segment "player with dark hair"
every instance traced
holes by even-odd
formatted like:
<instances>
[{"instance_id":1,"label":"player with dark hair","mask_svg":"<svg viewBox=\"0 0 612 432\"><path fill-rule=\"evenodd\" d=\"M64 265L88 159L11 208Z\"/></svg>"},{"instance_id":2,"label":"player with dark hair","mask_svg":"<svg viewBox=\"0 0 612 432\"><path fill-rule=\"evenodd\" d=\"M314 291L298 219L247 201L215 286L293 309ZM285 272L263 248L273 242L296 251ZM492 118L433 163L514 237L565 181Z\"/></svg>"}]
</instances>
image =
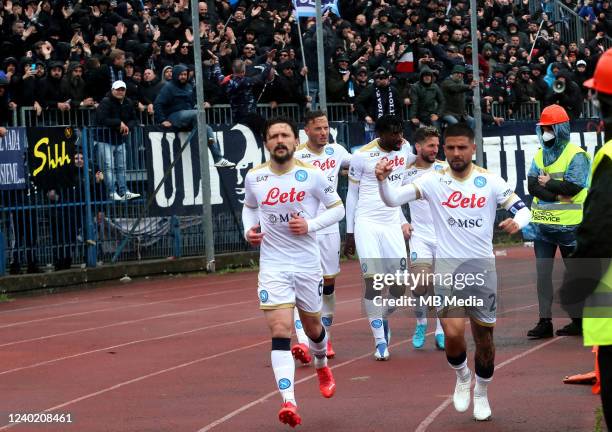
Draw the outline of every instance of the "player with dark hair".
<instances>
[{"instance_id":1,"label":"player with dark hair","mask_svg":"<svg viewBox=\"0 0 612 432\"><path fill-rule=\"evenodd\" d=\"M499 224L500 228L511 234L516 233L530 222L530 211L501 177L473 164L472 158L476 149L473 132L467 125L459 123L448 127L445 132L444 149L449 168L440 170L435 170L407 185L395 188L387 178L393 173L393 164L388 161L380 161L375 168L382 200L388 205L394 207L419 199L425 199L429 204L437 238L435 258L435 274L444 276L453 275L450 282L447 277L435 278L435 294L443 301L438 309L445 335L445 351L449 364L456 372L457 380L453 398L455 409L461 413L469 408L472 374L467 364L465 332L465 315L469 317L476 349L475 356L476 385L474 391L474 402L473 415L476 420L488 420L492 416L487 396L487 387L493 376L495 351L493 333L496 317L497 280L492 242L495 217L498 205L513 213L515 218L507 218ZM471 295L477 298L473 305L462 306L456 299L469 299ZM468 284L467 276L471 274L473 283Z\"/></svg>"},{"instance_id":2,"label":"player with dark hair","mask_svg":"<svg viewBox=\"0 0 612 432\"><path fill-rule=\"evenodd\" d=\"M300 146L295 154L295 159L308 163L321 170L328 182L329 187L337 191L338 177L341 169L348 168L352 156L342 145L329 143L330 128L326 113L322 111L310 111L305 116L305 125L304 130L309 140ZM328 335L327 357L332 358L336 355L331 343L329 331L332 325L335 308L335 279L340 271L340 240L339 225L336 223L317 232L317 239L321 256L321 266L323 273L323 288L322 321ZM308 341L296 308L294 312L294 323L298 344L292 347L292 355L306 365L311 361L308 345ZM325 207L321 207L319 211L325 211Z\"/></svg>"},{"instance_id":3,"label":"player with dark hair","mask_svg":"<svg viewBox=\"0 0 612 432\"><path fill-rule=\"evenodd\" d=\"M278 388L283 398L283 404L279 413L279 421L294 426L301 423L294 394L294 381L295 365L290 350L290 342L293 319L293 308L297 306L302 324L309 339L310 350L315 357L314 364L319 380L321 394L327 398L332 397L336 386L331 370L327 365L326 351L328 338L320 317L323 283L316 232L341 220L344 215L344 208L336 191L329 188L327 180L318 169L293 158L298 142L297 128L292 121L284 119L272 119L265 127L265 145L270 154L270 160L250 170L245 177L245 198L242 216L246 240L253 246L260 246L260 270L258 278L258 297L272 336L271 362ZM319 211L321 204L325 207L325 211Z\"/></svg>"},{"instance_id":4,"label":"player with dark hair","mask_svg":"<svg viewBox=\"0 0 612 432\"><path fill-rule=\"evenodd\" d=\"M378 138L363 147L352 156L349 173L349 188L346 201L347 215L347 235L345 243L345 255L353 255L357 250L365 283L364 305L375 341L375 351L374 355L376 360L386 360L390 357L388 349L390 333L384 310L375 300L380 294L379 290L374 289L374 275L382 273L394 273L398 270L406 270L407 257L405 237L409 236L409 224L400 208L390 208L381 200L374 170L377 162L383 159L393 168L388 180L394 186L400 186L407 166L415 160L409 144L403 137L403 123L400 117L385 114L376 121L375 128ZM390 294L396 297L402 296L404 287L395 286Z\"/></svg>"}]
</instances>

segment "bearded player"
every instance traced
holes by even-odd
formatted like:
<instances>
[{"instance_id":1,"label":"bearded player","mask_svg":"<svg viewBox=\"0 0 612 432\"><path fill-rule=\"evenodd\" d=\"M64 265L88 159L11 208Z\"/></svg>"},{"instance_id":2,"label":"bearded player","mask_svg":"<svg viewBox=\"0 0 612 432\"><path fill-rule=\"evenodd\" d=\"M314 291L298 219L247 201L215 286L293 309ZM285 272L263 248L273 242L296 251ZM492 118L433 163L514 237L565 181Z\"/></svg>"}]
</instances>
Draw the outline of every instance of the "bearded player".
<instances>
[{"instance_id":1,"label":"bearded player","mask_svg":"<svg viewBox=\"0 0 612 432\"><path fill-rule=\"evenodd\" d=\"M409 202L411 221L411 232L409 240L410 254L410 271L415 274L427 275L431 273L437 241L428 202L422 199ZM441 170L447 168L446 162L436 160L439 146L439 133L436 127L424 127L416 130L414 138L417 155L416 161L409 166L404 176L403 184L410 184L425 175L435 170ZM412 341L414 349L422 349L425 343L427 326L427 305L417 304L415 310L417 321ZM436 318L436 327L434 337L436 347L444 351L444 334L439 318ZM415 287L418 292L427 290L426 280L423 276L420 280L423 286Z\"/></svg>"},{"instance_id":2,"label":"bearded player","mask_svg":"<svg viewBox=\"0 0 612 432\"><path fill-rule=\"evenodd\" d=\"M337 192L338 178L341 169L348 169L352 155L341 145L328 143L330 130L326 114L322 111L310 111L305 116L305 123L304 130L308 138L307 142L300 146L295 154L295 159L312 165L322 171L326 178L330 187ZM321 256L321 266L323 273L323 301L321 319L328 336L327 357L332 359L335 355L330 338L330 327L332 326L335 309L335 279L340 271L340 236L338 223L337 223L316 232ZM293 357L307 365L311 360L308 345L308 341L296 308L294 312L294 323L298 344L292 347ZM321 206L319 211L325 211L325 207Z\"/></svg>"},{"instance_id":3,"label":"bearded player","mask_svg":"<svg viewBox=\"0 0 612 432\"><path fill-rule=\"evenodd\" d=\"M270 154L270 161L250 170L245 179L245 198L242 216L246 240L253 246L260 245L260 269L258 279L258 297L272 337L271 360L277 386L283 398L283 403L278 415L280 421L293 427L301 423L294 392L294 380L295 366L290 350L290 342L293 319L293 308L297 306L302 324L309 339L309 348L314 357L314 364L319 381L320 391L325 398L333 397L336 386L331 370L327 365L326 351L328 338L320 317L323 283L316 232L341 220L344 215L342 202L335 190L329 188L327 180L320 170L293 158L298 142L297 128L293 122L283 119L272 119L265 127L265 145ZM325 207L325 211L319 212L320 205Z\"/></svg>"},{"instance_id":4,"label":"bearded player","mask_svg":"<svg viewBox=\"0 0 612 432\"><path fill-rule=\"evenodd\" d=\"M476 347L475 362L476 383L473 400L473 416L477 421L489 420L492 414L487 395L487 388L493 377L495 351L493 332L496 316L497 279L492 245L495 216L498 205L514 214L514 218L507 218L499 224L500 228L513 235L528 224L531 218L531 212L501 177L473 164L472 158L476 149L473 131L466 124L451 125L446 129L444 150L450 169L435 171L399 188L391 186L387 179L393 168L390 163L382 161L377 164L376 171L382 200L389 206L396 206L419 199L425 199L429 204L438 242L436 247L435 264L435 274L452 275L451 282L435 282L435 292L445 301L438 309L445 335L445 351L449 365L455 370L457 378L453 399L455 410L465 413L470 404L472 374L467 364L465 332L465 315L469 317L472 333ZM473 306L451 307L453 296L465 299L473 293L478 301ZM468 273L473 277L471 285L465 283Z\"/></svg>"}]
</instances>

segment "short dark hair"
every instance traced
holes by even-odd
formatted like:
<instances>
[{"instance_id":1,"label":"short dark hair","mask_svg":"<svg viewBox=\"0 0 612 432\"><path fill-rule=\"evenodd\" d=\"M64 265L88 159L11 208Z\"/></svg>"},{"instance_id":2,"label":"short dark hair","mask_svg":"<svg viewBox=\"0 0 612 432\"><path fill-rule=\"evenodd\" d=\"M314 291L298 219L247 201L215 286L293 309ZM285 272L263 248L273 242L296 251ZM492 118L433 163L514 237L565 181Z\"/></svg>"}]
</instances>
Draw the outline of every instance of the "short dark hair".
<instances>
[{"instance_id":1,"label":"short dark hair","mask_svg":"<svg viewBox=\"0 0 612 432\"><path fill-rule=\"evenodd\" d=\"M280 124L285 124L289 125L296 139L299 135L296 123L290 119L285 117L276 117L268 120L265 126L263 136L264 140L267 140L267 135L269 130L273 125Z\"/></svg>"},{"instance_id":2,"label":"short dark hair","mask_svg":"<svg viewBox=\"0 0 612 432\"><path fill-rule=\"evenodd\" d=\"M444 137L445 141L448 137L467 137L473 143L475 139L475 135L473 131L466 123L462 122L460 123L452 124L447 127L444 133Z\"/></svg>"},{"instance_id":3,"label":"short dark hair","mask_svg":"<svg viewBox=\"0 0 612 432\"><path fill-rule=\"evenodd\" d=\"M393 115L384 115L376 120L375 127L375 132L380 135L382 133L399 133L403 132L403 122L401 117Z\"/></svg>"},{"instance_id":4,"label":"short dark hair","mask_svg":"<svg viewBox=\"0 0 612 432\"><path fill-rule=\"evenodd\" d=\"M322 117L327 117L327 113L321 110L315 110L313 111L308 111L304 116L304 123L307 124L312 121L313 121L317 118Z\"/></svg>"},{"instance_id":5,"label":"short dark hair","mask_svg":"<svg viewBox=\"0 0 612 432\"><path fill-rule=\"evenodd\" d=\"M431 126L427 126L427 127L418 128L415 133L414 135L414 139L416 143L420 143L424 142L427 138L432 137L440 137L440 135L437 128Z\"/></svg>"}]
</instances>

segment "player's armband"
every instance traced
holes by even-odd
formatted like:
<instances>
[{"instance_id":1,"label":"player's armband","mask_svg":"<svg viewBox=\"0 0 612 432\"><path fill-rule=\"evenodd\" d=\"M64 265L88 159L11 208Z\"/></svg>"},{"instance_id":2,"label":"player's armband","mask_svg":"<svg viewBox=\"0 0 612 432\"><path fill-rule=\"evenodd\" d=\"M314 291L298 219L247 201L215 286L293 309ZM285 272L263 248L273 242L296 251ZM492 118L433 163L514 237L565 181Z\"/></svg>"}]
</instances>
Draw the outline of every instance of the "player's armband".
<instances>
[{"instance_id":1,"label":"player's armband","mask_svg":"<svg viewBox=\"0 0 612 432\"><path fill-rule=\"evenodd\" d=\"M523 208L527 207L526 206L523 201L519 199L519 200L514 203L508 210L509 211L514 215L520 210Z\"/></svg>"}]
</instances>

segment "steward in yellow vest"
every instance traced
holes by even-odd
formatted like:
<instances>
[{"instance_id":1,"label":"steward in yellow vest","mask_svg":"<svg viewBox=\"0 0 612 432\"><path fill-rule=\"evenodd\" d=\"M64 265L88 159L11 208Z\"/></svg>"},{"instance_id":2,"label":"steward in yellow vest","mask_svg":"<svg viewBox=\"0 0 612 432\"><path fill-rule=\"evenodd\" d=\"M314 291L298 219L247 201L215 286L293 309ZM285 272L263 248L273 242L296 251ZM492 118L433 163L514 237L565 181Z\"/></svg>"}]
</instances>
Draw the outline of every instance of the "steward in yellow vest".
<instances>
[{"instance_id":1,"label":"steward in yellow vest","mask_svg":"<svg viewBox=\"0 0 612 432\"><path fill-rule=\"evenodd\" d=\"M594 100L598 102L605 129L606 144L596 153L593 164L592 184L585 202L583 220L576 233L577 244L576 249L569 260L560 295L562 305L572 316L584 303L583 317L584 344L588 346L595 345L600 346L597 355L600 374L601 399L605 419L609 429L612 430L612 267L611 263L612 251L612 49L608 49L599 59L593 78L584 82L585 86L596 92Z\"/></svg>"},{"instance_id":2,"label":"steward in yellow vest","mask_svg":"<svg viewBox=\"0 0 612 432\"><path fill-rule=\"evenodd\" d=\"M541 146L535 156L528 174L528 189L533 198L531 208L533 230L535 234L534 247L536 257L537 287L540 320L527 334L528 338L536 339L553 337L552 314L553 292L552 274L554 258L558 247L564 260L575 250L575 232L583 217L583 207L587 194L590 175L590 158L584 150L570 142L570 130L569 117L564 109L558 105L550 105L543 110L536 130ZM557 335L581 335L580 313L572 318L572 322L557 331Z\"/></svg>"}]
</instances>

